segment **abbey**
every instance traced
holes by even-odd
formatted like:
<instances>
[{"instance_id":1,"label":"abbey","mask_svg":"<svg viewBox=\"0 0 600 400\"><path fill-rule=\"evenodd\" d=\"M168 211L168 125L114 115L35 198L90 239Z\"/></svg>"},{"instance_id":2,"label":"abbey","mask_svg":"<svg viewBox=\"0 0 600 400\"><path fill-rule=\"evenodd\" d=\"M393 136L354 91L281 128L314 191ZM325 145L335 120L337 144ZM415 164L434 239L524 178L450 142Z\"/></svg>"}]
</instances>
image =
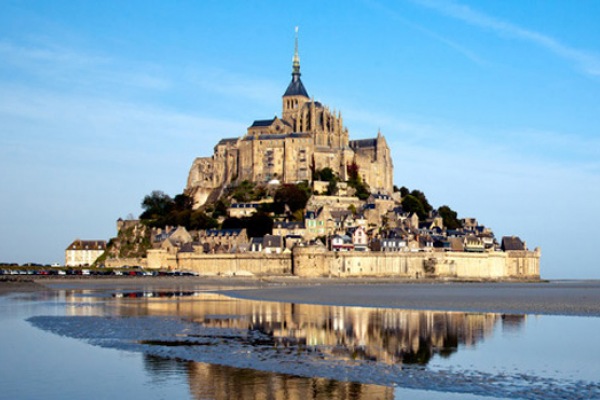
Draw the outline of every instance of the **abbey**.
<instances>
[{"instance_id":1,"label":"abbey","mask_svg":"<svg viewBox=\"0 0 600 400\"><path fill-rule=\"evenodd\" d=\"M310 98L301 80L298 40L296 35L291 81L282 97L282 117L254 121L243 137L223 139L216 145L212 157L195 158L188 177L186 193L193 198L195 209L206 202L216 200L226 186L246 180L257 183L269 182L294 183L301 181L312 181L313 172L328 167L338 174L341 181L348 180L347 166L354 163L359 167L359 174L373 192L393 192L393 165L386 139L379 132L374 139L349 140L349 131L343 124L341 113L332 112L328 107Z\"/></svg>"}]
</instances>

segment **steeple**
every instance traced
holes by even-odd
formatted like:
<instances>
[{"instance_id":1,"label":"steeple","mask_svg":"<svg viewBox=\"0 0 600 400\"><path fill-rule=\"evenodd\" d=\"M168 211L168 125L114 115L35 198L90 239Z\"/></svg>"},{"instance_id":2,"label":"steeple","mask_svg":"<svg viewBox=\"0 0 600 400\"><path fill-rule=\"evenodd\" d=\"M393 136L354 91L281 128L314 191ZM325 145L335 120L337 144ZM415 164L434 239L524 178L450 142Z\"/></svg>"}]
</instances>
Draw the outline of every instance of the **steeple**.
<instances>
[{"instance_id":1,"label":"steeple","mask_svg":"<svg viewBox=\"0 0 600 400\"><path fill-rule=\"evenodd\" d=\"M298 28L296 25L295 30L295 49L293 59L293 70L292 74L293 78L296 74L299 80L300 72L300 61L298 53Z\"/></svg>"},{"instance_id":2,"label":"steeple","mask_svg":"<svg viewBox=\"0 0 600 400\"><path fill-rule=\"evenodd\" d=\"M295 48L292 65L292 80L283 96L283 97L292 96L301 96L309 98L308 94L302 83L300 79L300 60L298 50L298 26L295 29Z\"/></svg>"}]
</instances>

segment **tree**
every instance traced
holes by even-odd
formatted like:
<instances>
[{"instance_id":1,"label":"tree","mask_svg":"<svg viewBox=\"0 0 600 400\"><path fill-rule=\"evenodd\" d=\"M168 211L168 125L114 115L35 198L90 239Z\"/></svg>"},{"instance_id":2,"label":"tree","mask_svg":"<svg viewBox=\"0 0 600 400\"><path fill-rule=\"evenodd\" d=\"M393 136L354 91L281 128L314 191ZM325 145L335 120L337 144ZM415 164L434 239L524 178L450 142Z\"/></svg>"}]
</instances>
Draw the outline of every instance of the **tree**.
<instances>
[{"instance_id":1,"label":"tree","mask_svg":"<svg viewBox=\"0 0 600 400\"><path fill-rule=\"evenodd\" d=\"M225 199L221 198L215 203L214 208L214 210L212 214L213 218L217 218L222 216L226 216L228 211L229 203Z\"/></svg>"},{"instance_id":2,"label":"tree","mask_svg":"<svg viewBox=\"0 0 600 400\"><path fill-rule=\"evenodd\" d=\"M330 182L337 179L335 174L333 170L329 167L326 167L320 170L316 170L313 175L313 180L324 181Z\"/></svg>"},{"instance_id":3,"label":"tree","mask_svg":"<svg viewBox=\"0 0 600 400\"><path fill-rule=\"evenodd\" d=\"M359 173L359 167L355 162L351 162L353 163L347 165L347 171L349 176L348 183L349 186L355 189L356 193L354 194L361 200L366 200L370 195L370 191L368 185L362 181L362 179Z\"/></svg>"},{"instance_id":4,"label":"tree","mask_svg":"<svg viewBox=\"0 0 600 400\"><path fill-rule=\"evenodd\" d=\"M359 166L353 161L352 163L347 165L347 171L349 178L348 182L357 182L360 180L359 171Z\"/></svg>"},{"instance_id":5,"label":"tree","mask_svg":"<svg viewBox=\"0 0 600 400\"><path fill-rule=\"evenodd\" d=\"M274 198L276 212L280 214L285 210L285 205L287 205L290 211L293 213L298 210L304 209L309 198L309 195L305 189L300 185L289 184L281 185L276 192Z\"/></svg>"},{"instance_id":6,"label":"tree","mask_svg":"<svg viewBox=\"0 0 600 400\"><path fill-rule=\"evenodd\" d=\"M218 227L218 224L216 220L208 215L204 212L199 210L191 213L189 220L188 228L193 230L208 229L214 229Z\"/></svg>"},{"instance_id":7,"label":"tree","mask_svg":"<svg viewBox=\"0 0 600 400\"><path fill-rule=\"evenodd\" d=\"M251 182L247 180L243 180L234 190L232 196L236 201L241 202L248 202L255 199L255 185Z\"/></svg>"},{"instance_id":8,"label":"tree","mask_svg":"<svg viewBox=\"0 0 600 400\"><path fill-rule=\"evenodd\" d=\"M442 217L444 226L448 229L454 230L462 227L462 224L458 218L457 212L453 211L449 206L445 205L438 208L439 215Z\"/></svg>"},{"instance_id":9,"label":"tree","mask_svg":"<svg viewBox=\"0 0 600 400\"><path fill-rule=\"evenodd\" d=\"M245 228L245 224L244 223L240 218L235 217L231 217L225 219L222 224L222 229L241 229Z\"/></svg>"},{"instance_id":10,"label":"tree","mask_svg":"<svg viewBox=\"0 0 600 400\"><path fill-rule=\"evenodd\" d=\"M327 187L327 195L329 196L333 196L337 194L338 193L338 189L337 182L335 179L330 181Z\"/></svg>"},{"instance_id":11,"label":"tree","mask_svg":"<svg viewBox=\"0 0 600 400\"><path fill-rule=\"evenodd\" d=\"M164 191L154 190L149 195L145 196L141 204L144 211L140 216L140 219L155 219L166 216L173 208L175 204L172 198L168 195L163 192Z\"/></svg>"},{"instance_id":12,"label":"tree","mask_svg":"<svg viewBox=\"0 0 600 400\"><path fill-rule=\"evenodd\" d=\"M427 213L426 213L420 200L416 197L410 194L403 198L402 203L403 210L407 212L412 212L416 213L419 218L419 220L423 220L427 218Z\"/></svg>"},{"instance_id":13,"label":"tree","mask_svg":"<svg viewBox=\"0 0 600 400\"><path fill-rule=\"evenodd\" d=\"M409 194L417 198L421 203L426 214L433 210L433 208L429 203L425 195L422 191L418 190L414 190Z\"/></svg>"},{"instance_id":14,"label":"tree","mask_svg":"<svg viewBox=\"0 0 600 400\"><path fill-rule=\"evenodd\" d=\"M410 192L409 189L404 186L402 186L399 190L400 193L402 197L404 197L411 193Z\"/></svg>"},{"instance_id":15,"label":"tree","mask_svg":"<svg viewBox=\"0 0 600 400\"><path fill-rule=\"evenodd\" d=\"M351 211L354 216L356 216L357 212L356 206L354 204L350 204L348 207L348 210Z\"/></svg>"},{"instance_id":16,"label":"tree","mask_svg":"<svg viewBox=\"0 0 600 400\"><path fill-rule=\"evenodd\" d=\"M255 213L250 217L246 219L246 225L247 233L248 237L263 237L264 235L271 234L273 227L273 221L268 215L261 213Z\"/></svg>"}]
</instances>

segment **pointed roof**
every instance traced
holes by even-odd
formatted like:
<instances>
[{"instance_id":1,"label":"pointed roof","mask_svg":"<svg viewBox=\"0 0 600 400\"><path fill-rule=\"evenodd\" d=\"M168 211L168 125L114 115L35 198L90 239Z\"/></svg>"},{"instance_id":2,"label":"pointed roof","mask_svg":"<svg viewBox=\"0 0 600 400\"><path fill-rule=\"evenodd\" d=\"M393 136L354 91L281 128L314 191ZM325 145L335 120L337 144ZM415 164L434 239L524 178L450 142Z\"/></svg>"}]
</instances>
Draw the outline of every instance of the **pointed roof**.
<instances>
[{"instance_id":1,"label":"pointed roof","mask_svg":"<svg viewBox=\"0 0 600 400\"><path fill-rule=\"evenodd\" d=\"M308 94L300 78L300 61L298 53L298 27L296 27L295 32L296 32L295 41L295 50L293 58L293 63L292 80L288 86L285 93L284 93L283 97L290 96L303 96L309 98Z\"/></svg>"}]
</instances>

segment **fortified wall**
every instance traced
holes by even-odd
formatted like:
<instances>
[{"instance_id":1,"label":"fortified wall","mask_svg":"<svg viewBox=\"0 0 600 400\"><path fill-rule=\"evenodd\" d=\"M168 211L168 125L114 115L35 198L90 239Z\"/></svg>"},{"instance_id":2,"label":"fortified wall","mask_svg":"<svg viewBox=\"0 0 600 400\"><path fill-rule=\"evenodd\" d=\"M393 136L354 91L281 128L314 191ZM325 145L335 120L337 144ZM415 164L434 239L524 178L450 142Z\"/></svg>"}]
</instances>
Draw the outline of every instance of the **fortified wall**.
<instances>
[{"instance_id":1,"label":"fortified wall","mask_svg":"<svg viewBox=\"0 0 600 400\"><path fill-rule=\"evenodd\" d=\"M514 251L485 253L419 252L394 253L376 252L337 252L327 251L324 247L314 246L301 247L297 245L292 253L280 254L255 254L251 253L227 254L171 253L162 250L149 250L147 264L148 268L173 268L193 271L203 275L245 275L264 276L285 275L303 277L379 277L412 279L429 278L470 279L511 279L536 280L540 278L539 267L540 251Z\"/></svg>"},{"instance_id":2,"label":"fortified wall","mask_svg":"<svg viewBox=\"0 0 600 400\"><path fill-rule=\"evenodd\" d=\"M295 248L293 254L293 271L294 275L305 277L317 277L321 276L340 277L361 277L368 276L379 277L422 278L426 277L437 278L476 279L539 279L539 263L540 251L498 252L485 253L419 252L393 253L377 252L333 252L313 246Z\"/></svg>"}]
</instances>

